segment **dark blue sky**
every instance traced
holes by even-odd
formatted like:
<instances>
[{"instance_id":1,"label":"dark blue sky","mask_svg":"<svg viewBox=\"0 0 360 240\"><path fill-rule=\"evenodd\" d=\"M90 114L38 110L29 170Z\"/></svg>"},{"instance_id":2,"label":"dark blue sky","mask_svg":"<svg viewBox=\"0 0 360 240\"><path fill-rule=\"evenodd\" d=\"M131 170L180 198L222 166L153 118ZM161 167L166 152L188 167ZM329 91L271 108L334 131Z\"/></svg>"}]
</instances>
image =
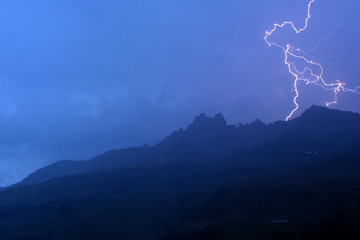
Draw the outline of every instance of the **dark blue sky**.
<instances>
[{"instance_id":1,"label":"dark blue sky","mask_svg":"<svg viewBox=\"0 0 360 240\"><path fill-rule=\"evenodd\" d=\"M306 13L307 0L235 0L223 1L209 0L101 1L90 0L82 1L24 1L5 1L0 4L0 162L0 185L7 185L21 179L35 169L60 159L88 159L99 153L114 148L155 143L176 129L187 126L195 116L202 112L211 115L221 111L229 123L248 122L258 118L266 122L284 119L293 108L292 76L287 72L282 53L279 49L268 47L263 38L266 30L272 29L273 23L292 19L298 26L302 26ZM342 79L352 86L360 85L359 75L360 33L355 29L360 29L360 2L351 0L317 0L313 6L309 29L301 36L288 36L298 48L311 49L316 45L317 40L323 38L340 23L352 29L342 28L319 46L313 57L324 64L326 74L331 80ZM325 91L301 85L300 112L312 104L322 104L331 97ZM359 111L360 96L341 94L336 108Z\"/></svg>"}]
</instances>

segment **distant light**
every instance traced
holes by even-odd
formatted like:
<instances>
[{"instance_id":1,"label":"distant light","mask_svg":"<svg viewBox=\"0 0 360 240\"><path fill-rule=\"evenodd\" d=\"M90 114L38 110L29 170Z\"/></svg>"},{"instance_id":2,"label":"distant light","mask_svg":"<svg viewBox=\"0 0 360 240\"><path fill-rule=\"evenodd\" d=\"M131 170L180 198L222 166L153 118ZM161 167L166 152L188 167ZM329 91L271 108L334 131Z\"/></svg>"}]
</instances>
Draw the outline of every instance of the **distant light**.
<instances>
[{"instance_id":1,"label":"distant light","mask_svg":"<svg viewBox=\"0 0 360 240\"><path fill-rule=\"evenodd\" d=\"M318 154L318 152L314 151L316 152L312 152L310 151L305 153L309 155L312 154Z\"/></svg>"}]
</instances>

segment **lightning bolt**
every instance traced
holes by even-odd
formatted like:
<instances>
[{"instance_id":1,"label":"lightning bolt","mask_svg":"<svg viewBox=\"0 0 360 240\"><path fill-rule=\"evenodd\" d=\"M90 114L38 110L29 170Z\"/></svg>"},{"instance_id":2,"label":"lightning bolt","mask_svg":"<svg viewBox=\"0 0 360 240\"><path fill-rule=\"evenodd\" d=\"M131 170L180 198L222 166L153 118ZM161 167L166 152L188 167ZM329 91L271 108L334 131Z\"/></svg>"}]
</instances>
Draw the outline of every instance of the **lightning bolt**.
<instances>
[{"instance_id":1,"label":"lightning bolt","mask_svg":"<svg viewBox=\"0 0 360 240\"><path fill-rule=\"evenodd\" d=\"M303 51L300 49L297 50L301 51L306 54L310 54L316 52L321 43L324 42L328 41L332 35L336 34L340 29L344 29L348 31L357 32L359 32L360 30L360 29L351 28L351 27L344 25L339 24L330 32L323 38L318 40L315 47L309 51Z\"/></svg>"},{"instance_id":2,"label":"lightning bolt","mask_svg":"<svg viewBox=\"0 0 360 240\"><path fill-rule=\"evenodd\" d=\"M289 44L283 46L275 42L270 41L269 39L279 28L283 28L286 26L290 26L294 30L296 34L299 34L307 29L309 21L311 17L311 8L316 0L310 0L307 6L307 15L303 28L297 28L292 21L286 21L280 24L275 22L274 26L270 31L266 31L264 39L270 48L274 46L281 49L284 53L284 63L287 65L289 73L295 78L293 85L295 92L293 100L295 107L286 118L287 122L299 108L299 105L297 101L300 95L298 87L298 84L301 80L307 84L313 84L319 86L328 91L332 91L334 97L332 101L324 103L328 106L333 104L337 104L338 98L338 94L341 92L350 92L360 94L360 86L353 89L347 88L345 87L346 83L336 79L335 82L329 83L323 78L324 70L321 64L305 57L305 56L296 54L295 52L301 52L301 49L297 49ZM325 41L340 28L340 26L328 34L325 39L321 39L317 42L317 46L311 51L314 51L322 41ZM296 64L295 60L304 62L306 66L300 71L298 64Z\"/></svg>"}]
</instances>

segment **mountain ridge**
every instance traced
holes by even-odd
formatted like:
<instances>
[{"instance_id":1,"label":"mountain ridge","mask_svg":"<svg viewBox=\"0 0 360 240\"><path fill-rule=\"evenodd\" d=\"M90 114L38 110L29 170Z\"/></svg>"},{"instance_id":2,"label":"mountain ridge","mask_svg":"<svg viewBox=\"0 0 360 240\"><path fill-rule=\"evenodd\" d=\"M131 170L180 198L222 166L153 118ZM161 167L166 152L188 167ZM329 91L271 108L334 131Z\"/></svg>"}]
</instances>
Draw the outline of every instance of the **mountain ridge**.
<instances>
[{"instance_id":1,"label":"mountain ridge","mask_svg":"<svg viewBox=\"0 0 360 240\"><path fill-rule=\"evenodd\" d=\"M356 113L335 110L313 105L297 118L291 120L287 122L283 121L278 121L268 124L266 124L257 119L251 123L235 125L228 125L225 119L220 112L212 117L208 117L203 113L199 114L187 128L174 131L160 142L152 146L133 147L117 150L110 150L91 159L86 161L59 161L43 168L37 170L21 181L13 186L24 185L42 182L52 178L57 177L78 174L107 169L113 169L127 167L136 167L160 164L165 162L182 161L192 161L196 162L230 155L240 151L249 150L279 137L287 132L296 131L303 132L317 130L317 131L330 130L330 132L343 131L360 131L360 124L352 123L360 121L360 115Z\"/></svg>"}]
</instances>

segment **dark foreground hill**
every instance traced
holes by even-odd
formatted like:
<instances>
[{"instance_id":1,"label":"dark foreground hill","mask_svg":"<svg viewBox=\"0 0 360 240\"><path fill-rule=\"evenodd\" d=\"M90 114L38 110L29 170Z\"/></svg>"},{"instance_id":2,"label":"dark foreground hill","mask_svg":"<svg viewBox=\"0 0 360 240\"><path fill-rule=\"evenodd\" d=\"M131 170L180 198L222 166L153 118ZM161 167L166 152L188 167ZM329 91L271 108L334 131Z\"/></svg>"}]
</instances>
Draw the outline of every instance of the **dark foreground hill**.
<instances>
[{"instance_id":1,"label":"dark foreground hill","mask_svg":"<svg viewBox=\"0 0 360 240\"><path fill-rule=\"evenodd\" d=\"M175 132L157 146L138 148L151 152L159 146L162 154L160 161L143 153L142 164L111 165L113 167L87 170L82 173L54 178L40 183L13 187L0 193L0 239L152 239L156 240L185 239L209 240L246 239L360 239L360 153L359 148L360 118L358 114L331 110L319 107L311 107L300 117L289 122L280 122L268 125L255 122L253 136L248 126L232 127L222 123L222 129L217 132L218 139L205 135L218 124L206 126L209 122L217 122L221 115L211 119L201 115L185 130ZM236 151L236 143L229 146L221 142L224 136L242 136L230 133L240 128L247 129L255 147L246 146L246 150ZM117 161L132 161L130 154ZM182 149L188 140L192 143ZM263 142L256 140L267 137ZM141 153L133 153L138 157Z\"/></svg>"}]
</instances>

